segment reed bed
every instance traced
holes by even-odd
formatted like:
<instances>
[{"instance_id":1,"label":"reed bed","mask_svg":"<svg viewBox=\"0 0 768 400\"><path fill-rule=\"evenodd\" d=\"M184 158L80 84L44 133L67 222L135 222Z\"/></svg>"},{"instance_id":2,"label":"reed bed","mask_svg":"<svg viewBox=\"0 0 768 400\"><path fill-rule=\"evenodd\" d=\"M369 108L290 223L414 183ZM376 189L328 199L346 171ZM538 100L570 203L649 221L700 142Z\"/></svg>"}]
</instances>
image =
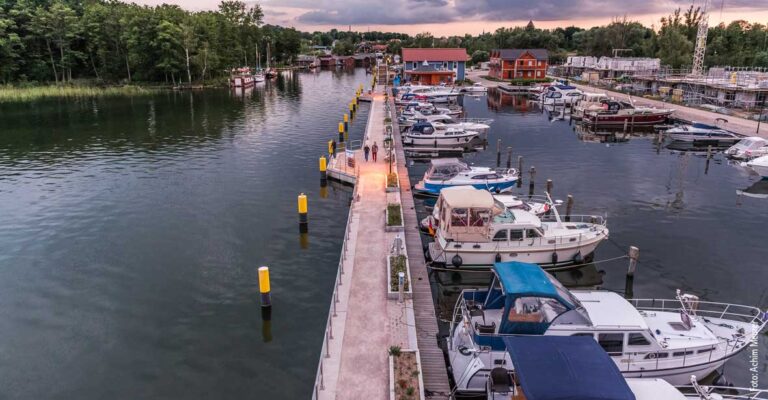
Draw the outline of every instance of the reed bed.
<instances>
[{"instance_id":1,"label":"reed bed","mask_svg":"<svg viewBox=\"0 0 768 400\"><path fill-rule=\"evenodd\" d=\"M35 86L27 87L5 86L0 86L0 103L19 102L25 102L49 99L77 99L116 96L140 96L154 93L159 89L128 85L124 86L110 86L106 87L90 86L58 85L51 85L49 86Z\"/></svg>"}]
</instances>

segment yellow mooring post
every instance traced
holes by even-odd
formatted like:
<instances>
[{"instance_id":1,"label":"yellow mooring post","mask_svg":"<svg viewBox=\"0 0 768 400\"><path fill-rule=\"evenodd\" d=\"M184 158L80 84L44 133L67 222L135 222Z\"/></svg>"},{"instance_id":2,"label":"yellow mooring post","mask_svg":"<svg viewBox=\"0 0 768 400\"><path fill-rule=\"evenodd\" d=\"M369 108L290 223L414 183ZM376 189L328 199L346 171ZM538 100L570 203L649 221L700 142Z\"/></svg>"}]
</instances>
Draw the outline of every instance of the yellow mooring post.
<instances>
[{"instance_id":1,"label":"yellow mooring post","mask_svg":"<svg viewBox=\"0 0 768 400\"><path fill-rule=\"evenodd\" d=\"M344 113L343 117L344 127L344 131L347 132L349 131L349 117L348 113Z\"/></svg>"},{"instance_id":2,"label":"yellow mooring post","mask_svg":"<svg viewBox=\"0 0 768 400\"><path fill-rule=\"evenodd\" d=\"M333 144L333 140L329 140L327 144L328 148L328 153L331 157L335 156L334 153Z\"/></svg>"},{"instance_id":3,"label":"yellow mooring post","mask_svg":"<svg viewBox=\"0 0 768 400\"><path fill-rule=\"evenodd\" d=\"M308 209L307 196L302 192L298 197L298 205L299 221L300 233L304 233L308 232Z\"/></svg>"},{"instance_id":4,"label":"yellow mooring post","mask_svg":"<svg viewBox=\"0 0 768 400\"><path fill-rule=\"evenodd\" d=\"M349 109L351 118L354 118L355 114L354 110L354 106L352 102L350 102L349 105Z\"/></svg>"},{"instance_id":5,"label":"yellow mooring post","mask_svg":"<svg viewBox=\"0 0 768 400\"><path fill-rule=\"evenodd\" d=\"M321 179L321 185L323 185L327 183L327 160L325 156L321 156L319 159L319 167Z\"/></svg>"},{"instance_id":6,"label":"yellow mooring post","mask_svg":"<svg viewBox=\"0 0 768 400\"><path fill-rule=\"evenodd\" d=\"M271 313L272 309L271 300L271 291L269 273L269 268L266 266L261 266L258 271L259 288L261 301L262 333L263 342L270 342L272 339L271 324Z\"/></svg>"},{"instance_id":7,"label":"yellow mooring post","mask_svg":"<svg viewBox=\"0 0 768 400\"><path fill-rule=\"evenodd\" d=\"M269 269L267 266L263 266L258 269L258 273L259 289L261 297L261 307L271 307L271 293L270 280Z\"/></svg>"},{"instance_id":8,"label":"yellow mooring post","mask_svg":"<svg viewBox=\"0 0 768 400\"><path fill-rule=\"evenodd\" d=\"M344 142L345 136L344 122L340 122L338 127L339 141L340 142Z\"/></svg>"}]
</instances>

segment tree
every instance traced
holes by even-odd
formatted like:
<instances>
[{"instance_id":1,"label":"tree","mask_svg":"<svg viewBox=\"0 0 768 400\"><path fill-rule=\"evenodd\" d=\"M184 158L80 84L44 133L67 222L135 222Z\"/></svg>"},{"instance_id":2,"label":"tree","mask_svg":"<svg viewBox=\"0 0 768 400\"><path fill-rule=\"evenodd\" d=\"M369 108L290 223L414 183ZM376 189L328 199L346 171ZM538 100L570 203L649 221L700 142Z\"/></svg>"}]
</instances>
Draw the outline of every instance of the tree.
<instances>
[{"instance_id":1,"label":"tree","mask_svg":"<svg viewBox=\"0 0 768 400\"><path fill-rule=\"evenodd\" d=\"M472 53L471 60L473 64L478 64L489 60L489 54L487 51L481 50L477 50Z\"/></svg>"},{"instance_id":2,"label":"tree","mask_svg":"<svg viewBox=\"0 0 768 400\"><path fill-rule=\"evenodd\" d=\"M0 77L3 83L8 83L11 79L12 75L18 70L18 60L21 56L23 48L23 44L19 35L15 32L16 26L15 21L7 16L4 11L0 8Z\"/></svg>"},{"instance_id":3,"label":"tree","mask_svg":"<svg viewBox=\"0 0 768 400\"><path fill-rule=\"evenodd\" d=\"M692 61L693 43L678 29L674 28L670 28L663 31L658 38L658 44L659 48L658 55L662 63L673 67L674 68L679 68L684 65L689 65Z\"/></svg>"}]
</instances>

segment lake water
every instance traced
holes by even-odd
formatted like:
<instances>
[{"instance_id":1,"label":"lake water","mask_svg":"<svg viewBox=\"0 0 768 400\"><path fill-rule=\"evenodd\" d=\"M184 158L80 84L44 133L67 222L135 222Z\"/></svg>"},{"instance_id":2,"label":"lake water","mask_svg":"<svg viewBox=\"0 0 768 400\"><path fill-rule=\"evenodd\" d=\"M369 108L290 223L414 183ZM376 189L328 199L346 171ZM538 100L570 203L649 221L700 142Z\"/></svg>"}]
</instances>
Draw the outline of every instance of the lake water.
<instances>
[{"instance_id":1,"label":"lake water","mask_svg":"<svg viewBox=\"0 0 768 400\"><path fill-rule=\"evenodd\" d=\"M640 248L640 260L634 282L634 298L674 298L676 289L699 295L703 300L760 306L764 311L768 306L768 199L739 194L743 190L768 194L768 183L744 168L729 162L719 153L707 164L705 153L673 151L658 145L652 133L633 135L629 140L616 143L600 143L596 135L582 134L575 123L560 118L560 112L549 112L524 98L492 91L486 96L473 97L465 96L459 102L466 107L466 117L494 119L488 138L488 150L464 155L465 160L479 166L496 166L496 140L502 139L502 165L506 165L507 145L513 148L513 167L517 167L517 156L524 156L522 193L528 193L529 167L536 167L536 192L543 193L547 179L554 180L553 198L565 200L568 193L575 197L574 213L607 215L611 238L596 250L596 260L605 260L626 254L629 245ZM556 273L557 277L569 286L599 287L624 292L627 259ZM488 285L488 277L474 273L444 273L433 273L433 291L442 318L449 321L459 291L464 287ZM753 375L749 350L725 364L725 377L736 385L749 386ZM768 337L764 333L760 338L758 375L762 387L768 387ZM428 166L425 162L414 161L410 167L412 184L421 179ZM419 200L416 207L421 217L425 216L430 201ZM609 142L620 139L625 135L621 133L608 137Z\"/></svg>"},{"instance_id":2,"label":"lake water","mask_svg":"<svg viewBox=\"0 0 768 400\"><path fill-rule=\"evenodd\" d=\"M327 140L337 137L337 126L357 86L370 80L361 69L351 72L289 73L239 96L225 90L184 93L169 92L143 97L0 106L0 399L110 399L177 398L182 399L308 398L312 390L352 189L331 185L321 195L317 158L327 150ZM270 265L274 305L271 324L261 322L257 267ZM296 202L300 191L309 195L309 235L300 238ZM361 135L367 112L365 104L353 124L352 137Z\"/></svg>"}]
</instances>

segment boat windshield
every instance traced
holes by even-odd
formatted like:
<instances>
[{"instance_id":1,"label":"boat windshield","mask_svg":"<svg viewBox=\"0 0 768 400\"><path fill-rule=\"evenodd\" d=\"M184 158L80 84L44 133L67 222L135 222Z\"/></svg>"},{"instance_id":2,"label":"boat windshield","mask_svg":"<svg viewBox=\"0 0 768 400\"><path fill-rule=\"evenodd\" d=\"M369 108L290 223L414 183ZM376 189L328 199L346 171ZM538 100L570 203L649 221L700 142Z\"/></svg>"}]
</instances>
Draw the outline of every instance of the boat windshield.
<instances>
[{"instance_id":1,"label":"boat windshield","mask_svg":"<svg viewBox=\"0 0 768 400\"><path fill-rule=\"evenodd\" d=\"M552 284L555 288L558 294L561 298L569 303L576 309L583 309L584 307L576 297L569 291L556 279L552 275L548 274L548 278Z\"/></svg>"},{"instance_id":2,"label":"boat windshield","mask_svg":"<svg viewBox=\"0 0 768 400\"><path fill-rule=\"evenodd\" d=\"M434 164L428 173L428 179L445 180L453 178L461 172L469 170L469 169L466 165L459 163L455 164L435 165Z\"/></svg>"}]
</instances>

